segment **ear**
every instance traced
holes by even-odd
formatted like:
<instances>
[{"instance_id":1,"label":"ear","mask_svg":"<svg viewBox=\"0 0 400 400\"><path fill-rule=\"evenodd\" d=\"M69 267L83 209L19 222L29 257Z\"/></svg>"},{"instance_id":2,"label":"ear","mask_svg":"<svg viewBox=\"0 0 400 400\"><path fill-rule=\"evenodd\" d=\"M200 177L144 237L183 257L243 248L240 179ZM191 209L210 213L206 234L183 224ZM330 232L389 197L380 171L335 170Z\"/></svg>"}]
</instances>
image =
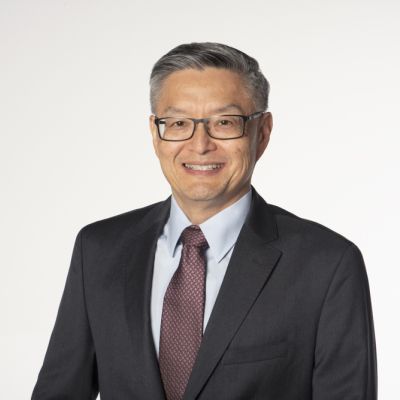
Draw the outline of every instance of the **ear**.
<instances>
[{"instance_id":1,"label":"ear","mask_svg":"<svg viewBox=\"0 0 400 400\"><path fill-rule=\"evenodd\" d=\"M273 125L273 121L272 114L269 112L263 114L260 120L258 131L258 141L257 146L256 161L258 161L263 154L268 145Z\"/></svg>"},{"instance_id":2,"label":"ear","mask_svg":"<svg viewBox=\"0 0 400 400\"><path fill-rule=\"evenodd\" d=\"M152 114L149 118L149 122L150 130L152 137L152 139L153 147L158 158L158 149L159 139L157 129L157 127L155 123L155 116L153 115Z\"/></svg>"}]
</instances>

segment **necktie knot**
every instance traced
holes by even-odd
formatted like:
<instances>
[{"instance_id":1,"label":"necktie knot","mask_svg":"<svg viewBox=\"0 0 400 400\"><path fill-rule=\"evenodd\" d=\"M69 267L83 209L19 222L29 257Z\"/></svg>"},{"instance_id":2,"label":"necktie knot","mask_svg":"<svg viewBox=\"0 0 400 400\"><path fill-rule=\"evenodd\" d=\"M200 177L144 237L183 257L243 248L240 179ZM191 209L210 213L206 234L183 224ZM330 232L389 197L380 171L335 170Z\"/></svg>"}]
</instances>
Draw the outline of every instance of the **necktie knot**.
<instances>
[{"instance_id":1,"label":"necktie knot","mask_svg":"<svg viewBox=\"0 0 400 400\"><path fill-rule=\"evenodd\" d=\"M181 235L181 240L183 244L183 245L196 246L194 247L204 248L208 248L209 246L205 237L203 233L198 225L191 225L184 229Z\"/></svg>"}]
</instances>

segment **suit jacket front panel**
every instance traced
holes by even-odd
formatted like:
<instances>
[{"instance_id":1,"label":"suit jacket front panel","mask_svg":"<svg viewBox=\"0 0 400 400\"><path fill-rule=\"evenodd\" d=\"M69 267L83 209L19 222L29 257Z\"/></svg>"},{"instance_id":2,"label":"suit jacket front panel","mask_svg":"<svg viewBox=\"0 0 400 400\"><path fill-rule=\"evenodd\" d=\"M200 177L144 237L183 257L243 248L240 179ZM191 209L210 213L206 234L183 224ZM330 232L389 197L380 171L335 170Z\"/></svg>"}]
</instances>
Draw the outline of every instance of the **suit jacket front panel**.
<instances>
[{"instance_id":1,"label":"suit jacket front panel","mask_svg":"<svg viewBox=\"0 0 400 400\"><path fill-rule=\"evenodd\" d=\"M218 395L218 399L278 399L282 400L303 399L376 399L376 365L373 328L367 279L361 254L352 243L321 225L299 219L277 208L273 208L280 237L269 244L282 251L282 255L230 343L212 375L200 394L199 399L211 399Z\"/></svg>"},{"instance_id":2,"label":"suit jacket front panel","mask_svg":"<svg viewBox=\"0 0 400 400\"><path fill-rule=\"evenodd\" d=\"M102 400L113 399L163 399L164 397L151 331L149 308L150 304L152 273L156 242L168 214L168 203L144 209L140 214L126 215L119 221L114 221L111 228L107 220L88 227L86 234L86 247L84 257L87 307L97 355L98 370Z\"/></svg>"}]
</instances>

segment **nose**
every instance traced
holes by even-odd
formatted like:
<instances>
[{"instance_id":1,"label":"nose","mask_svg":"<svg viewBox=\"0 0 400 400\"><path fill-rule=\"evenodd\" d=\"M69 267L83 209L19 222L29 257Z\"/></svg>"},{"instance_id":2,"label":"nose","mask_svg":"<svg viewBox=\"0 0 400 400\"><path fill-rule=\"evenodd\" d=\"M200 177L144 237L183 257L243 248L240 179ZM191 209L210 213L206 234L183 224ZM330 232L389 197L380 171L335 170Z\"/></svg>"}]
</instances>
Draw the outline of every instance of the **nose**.
<instances>
[{"instance_id":1,"label":"nose","mask_svg":"<svg viewBox=\"0 0 400 400\"><path fill-rule=\"evenodd\" d=\"M203 154L213 150L217 147L215 141L208 135L206 126L204 122L200 122L196 124L195 131L193 136L190 140L190 145L193 150L200 154Z\"/></svg>"}]
</instances>

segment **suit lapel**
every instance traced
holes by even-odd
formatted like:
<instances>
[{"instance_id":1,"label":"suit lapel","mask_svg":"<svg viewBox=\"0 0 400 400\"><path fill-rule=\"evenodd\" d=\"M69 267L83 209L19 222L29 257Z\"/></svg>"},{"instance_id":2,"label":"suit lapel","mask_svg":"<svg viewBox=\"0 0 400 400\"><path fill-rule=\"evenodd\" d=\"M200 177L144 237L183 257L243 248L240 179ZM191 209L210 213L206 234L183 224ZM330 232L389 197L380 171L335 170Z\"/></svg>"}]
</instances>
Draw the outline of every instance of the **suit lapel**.
<instances>
[{"instance_id":1,"label":"suit lapel","mask_svg":"<svg viewBox=\"0 0 400 400\"><path fill-rule=\"evenodd\" d=\"M150 212L140 225L135 228L136 234L127 245L125 299L126 316L135 356L135 373L143 389L142 397L157 400L165 399L153 339L151 328L150 306L154 259L157 242L169 214L170 201L167 200Z\"/></svg>"},{"instance_id":2,"label":"suit lapel","mask_svg":"<svg viewBox=\"0 0 400 400\"><path fill-rule=\"evenodd\" d=\"M263 199L253 190L253 197L251 209L248 217L239 236L215 304L205 331L200 349L186 389L184 400L194 399L199 393L216 366L239 327L251 308L267 281L282 253L269 243L277 238L276 222Z\"/></svg>"}]
</instances>

